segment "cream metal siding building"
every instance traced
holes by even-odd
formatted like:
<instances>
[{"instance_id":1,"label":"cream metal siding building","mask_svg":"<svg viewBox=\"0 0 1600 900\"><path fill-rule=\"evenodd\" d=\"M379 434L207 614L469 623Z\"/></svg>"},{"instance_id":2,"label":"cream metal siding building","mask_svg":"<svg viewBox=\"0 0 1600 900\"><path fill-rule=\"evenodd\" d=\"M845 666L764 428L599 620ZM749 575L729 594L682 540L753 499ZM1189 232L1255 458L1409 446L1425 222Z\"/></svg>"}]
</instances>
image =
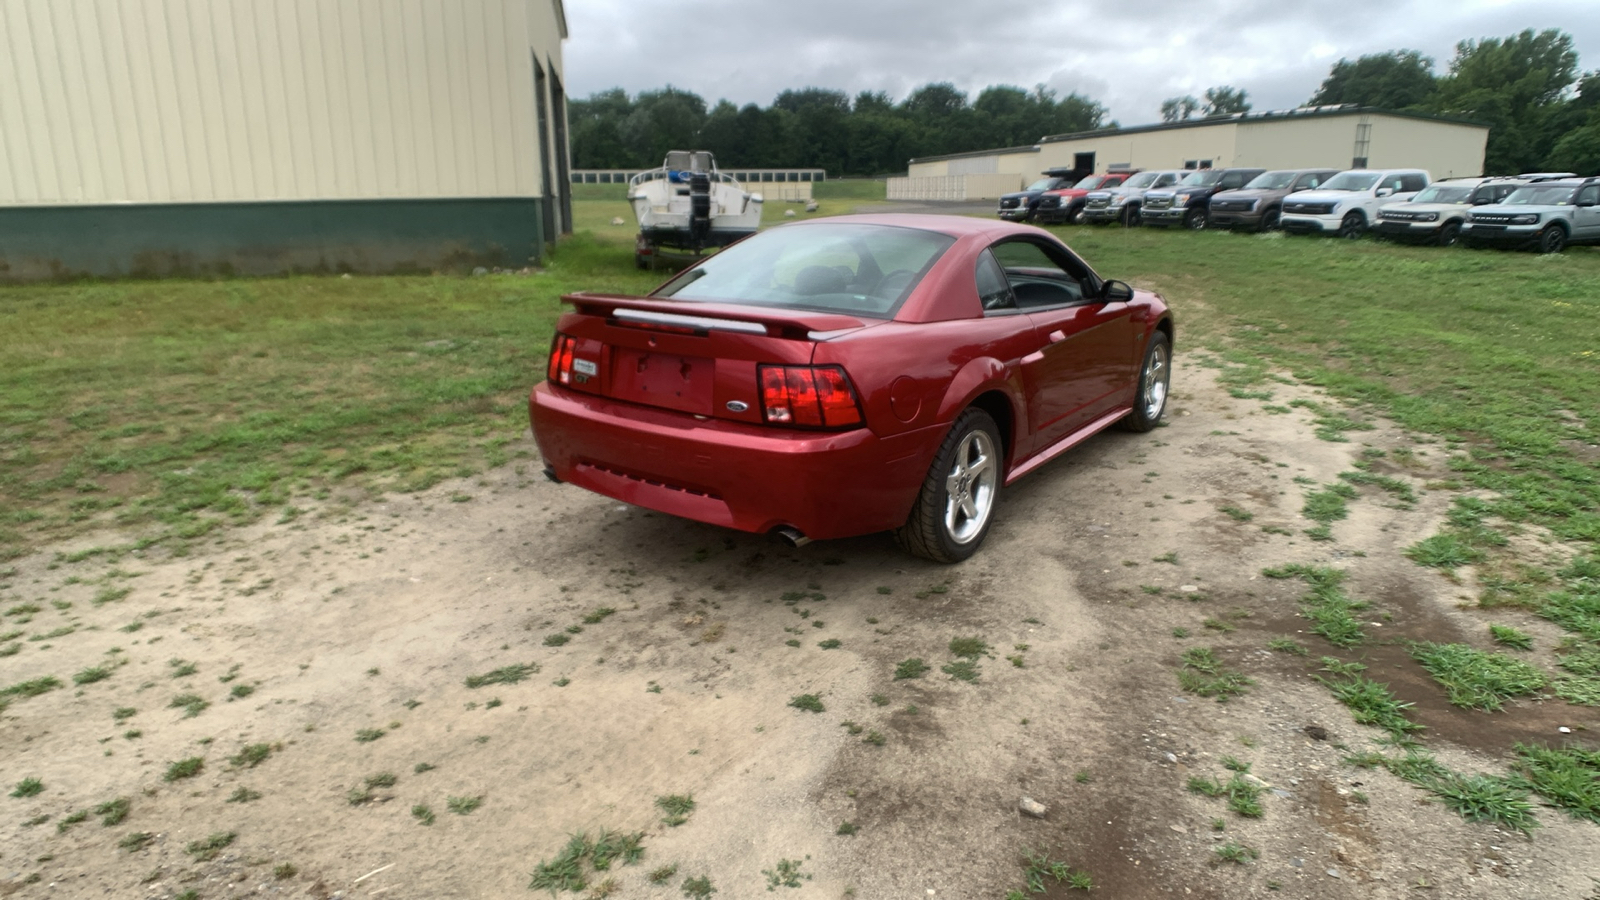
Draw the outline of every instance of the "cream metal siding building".
<instances>
[{"instance_id":1,"label":"cream metal siding building","mask_svg":"<svg viewBox=\"0 0 1600 900\"><path fill-rule=\"evenodd\" d=\"M568 32L559 0L0 0L0 279L181 272L393 271L476 265L524 265L571 225L561 43Z\"/></svg>"},{"instance_id":2,"label":"cream metal siding building","mask_svg":"<svg viewBox=\"0 0 1600 900\"><path fill-rule=\"evenodd\" d=\"M1015 174L1019 185L1054 167L1102 172L1112 168L1191 168L1243 166L1273 168L1424 168L1437 179L1482 174L1488 127L1479 124L1436 117L1357 107L1318 108L1236 116L1045 137L1032 148L1013 148L912 160L907 173L911 178L1000 173Z\"/></svg>"}]
</instances>

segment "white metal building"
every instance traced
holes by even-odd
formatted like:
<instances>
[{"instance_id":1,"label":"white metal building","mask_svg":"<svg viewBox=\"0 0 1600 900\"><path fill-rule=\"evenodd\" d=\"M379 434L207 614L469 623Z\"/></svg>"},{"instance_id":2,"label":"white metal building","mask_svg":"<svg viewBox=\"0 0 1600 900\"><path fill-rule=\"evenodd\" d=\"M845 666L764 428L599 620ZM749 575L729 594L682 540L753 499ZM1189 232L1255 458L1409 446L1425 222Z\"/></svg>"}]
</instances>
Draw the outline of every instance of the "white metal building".
<instances>
[{"instance_id":1,"label":"white metal building","mask_svg":"<svg viewBox=\"0 0 1600 900\"><path fill-rule=\"evenodd\" d=\"M561 44L567 33L562 0L0 0L0 280L177 272L392 271L483 265L522 266L570 226L569 168Z\"/></svg>"},{"instance_id":2,"label":"white metal building","mask_svg":"<svg viewBox=\"0 0 1600 900\"><path fill-rule=\"evenodd\" d=\"M906 190L916 190L920 179L950 179L954 176L982 176L983 193L958 199L976 199L998 190L993 176L1000 176L1011 191L1052 167L1097 172L1126 168L1201 168L1243 166L1273 168L1363 168L1413 167L1427 169L1435 179L1482 174L1488 126L1446 118L1348 105L1215 117L1181 122L1051 136L1030 147L1015 147L910 160Z\"/></svg>"}]
</instances>

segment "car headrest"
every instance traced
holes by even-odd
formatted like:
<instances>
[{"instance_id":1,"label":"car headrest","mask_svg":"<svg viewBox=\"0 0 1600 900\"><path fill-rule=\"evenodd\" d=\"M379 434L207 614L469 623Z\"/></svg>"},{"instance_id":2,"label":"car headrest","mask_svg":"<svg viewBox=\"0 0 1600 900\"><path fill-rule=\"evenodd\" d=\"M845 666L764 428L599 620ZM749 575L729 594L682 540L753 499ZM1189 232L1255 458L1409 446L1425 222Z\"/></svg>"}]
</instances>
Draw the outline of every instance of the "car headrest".
<instances>
[{"instance_id":1,"label":"car headrest","mask_svg":"<svg viewBox=\"0 0 1600 900\"><path fill-rule=\"evenodd\" d=\"M847 286L846 276L837 269L823 266L813 265L802 269L795 277L795 291L803 295L816 295L832 293L843 293Z\"/></svg>"}]
</instances>

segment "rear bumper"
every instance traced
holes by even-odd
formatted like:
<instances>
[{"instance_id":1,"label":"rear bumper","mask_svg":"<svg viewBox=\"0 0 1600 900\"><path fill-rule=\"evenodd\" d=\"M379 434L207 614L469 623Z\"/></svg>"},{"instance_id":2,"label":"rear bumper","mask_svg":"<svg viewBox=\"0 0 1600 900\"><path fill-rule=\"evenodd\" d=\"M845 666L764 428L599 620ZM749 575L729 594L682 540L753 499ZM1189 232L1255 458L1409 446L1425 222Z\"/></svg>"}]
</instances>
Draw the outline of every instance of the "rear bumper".
<instances>
[{"instance_id":1,"label":"rear bumper","mask_svg":"<svg viewBox=\"0 0 1600 900\"><path fill-rule=\"evenodd\" d=\"M530 394L530 414L534 435L546 463L561 480L617 500L680 517L754 533L789 525L814 539L828 539L880 532L903 526L925 476L941 429L937 427L881 438L866 428L843 432L808 432L711 419L585 395L541 383Z\"/></svg>"}]
</instances>

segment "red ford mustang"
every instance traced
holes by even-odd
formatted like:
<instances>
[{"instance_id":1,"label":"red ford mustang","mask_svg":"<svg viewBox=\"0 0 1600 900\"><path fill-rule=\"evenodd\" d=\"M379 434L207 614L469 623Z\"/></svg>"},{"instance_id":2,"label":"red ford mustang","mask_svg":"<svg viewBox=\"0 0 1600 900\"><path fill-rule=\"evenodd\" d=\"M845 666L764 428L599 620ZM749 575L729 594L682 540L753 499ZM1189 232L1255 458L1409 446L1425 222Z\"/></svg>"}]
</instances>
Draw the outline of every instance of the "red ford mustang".
<instances>
[{"instance_id":1,"label":"red ford mustang","mask_svg":"<svg viewBox=\"0 0 1600 900\"><path fill-rule=\"evenodd\" d=\"M1157 426L1166 404L1173 333L1172 317L1162 298L1101 277L1052 235L1036 228L964 217L876 215L819 219L772 228L713 255L643 298L583 293L563 297L574 309L559 318L544 382L529 397L532 426L549 476L625 502L699 521L757 533L776 532L792 543L893 530L908 551L936 561L955 562L972 555L988 531L1001 489L1114 422L1141 433Z\"/></svg>"}]
</instances>

